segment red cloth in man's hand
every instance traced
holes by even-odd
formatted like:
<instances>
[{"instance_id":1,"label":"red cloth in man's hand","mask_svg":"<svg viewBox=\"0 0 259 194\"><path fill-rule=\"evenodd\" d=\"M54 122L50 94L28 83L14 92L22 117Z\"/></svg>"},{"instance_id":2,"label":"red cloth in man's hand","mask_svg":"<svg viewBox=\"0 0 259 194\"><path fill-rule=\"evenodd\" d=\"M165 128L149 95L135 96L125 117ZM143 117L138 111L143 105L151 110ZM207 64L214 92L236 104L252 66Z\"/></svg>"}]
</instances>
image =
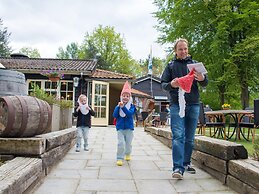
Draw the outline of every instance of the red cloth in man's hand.
<instances>
[{"instance_id":1,"label":"red cloth in man's hand","mask_svg":"<svg viewBox=\"0 0 259 194\"><path fill-rule=\"evenodd\" d=\"M192 84L194 79L194 69L193 69L189 72L190 73L182 77L178 78L176 78L176 80L179 84L182 89L187 93L190 93Z\"/></svg>"}]
</instances>

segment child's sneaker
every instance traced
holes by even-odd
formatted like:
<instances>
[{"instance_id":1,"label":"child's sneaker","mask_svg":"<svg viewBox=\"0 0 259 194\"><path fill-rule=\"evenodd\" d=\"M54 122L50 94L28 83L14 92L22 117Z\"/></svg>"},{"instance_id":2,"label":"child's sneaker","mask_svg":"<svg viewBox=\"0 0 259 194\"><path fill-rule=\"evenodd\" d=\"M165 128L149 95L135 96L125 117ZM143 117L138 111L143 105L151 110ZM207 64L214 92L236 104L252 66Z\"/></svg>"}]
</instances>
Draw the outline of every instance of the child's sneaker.
<instances>
[{"instance_id":1,"label":"child's sneaker","mask_svg":"<svg viewBox=\"0 0 259 194\"><path fill-rule=\"evenodd\" d=\"M80 149L78 148L76 148L76 152L80 152Z\"/></svg>"},{"instance_id":2,"label":"child's sneaker","mask_svg":"<svg viewBox=\"0 0 259 194\"><path fill-rule=\"evenodd\" d=\"M89 151L89 150L88 146L85 146L84 149L85 151Z\"/></svg>"},{"instance_id":3,"label":"child's sneaker","mask_svg":"<svg viewBox=\"0 0 259 194\"><path fill-rule=\"evenodd\" d=\"M174 172L172 173L172 177L173 179L177 179L182 180L183 178L183 173L178 169L174 170Z\"/></svg>"},{"instance_id":4,"label":"child's sneaker","mask_svg":"<svg viewBox=\"0 0 259 194\"><path fill-rule=\"evenodd\" d=\"M196 172L196 171L191 165L187 165L185 168L185 171L191 174L195 174Z\"/></svg>"},{"instance_id":5,"label":"child's sneaker","mask_svg":"<svg viewBox=\"0 0 259 194\"><path fill-rule=\"evenodd\" d=\"M123 161L121 160L117 160L117 164L118 166L122 166L123 165Z\"/></svg>"},{"instance_id":6,"label":"child's sneaker","mask_svg":"<svg viewBox=\"0 0 259 194\"><path fill-rule=\"evenodd\" d=\"M130 155L126 155L125 158L126 161L130 161L131 160L131 156Z\"/></svg>"}]
</instances>

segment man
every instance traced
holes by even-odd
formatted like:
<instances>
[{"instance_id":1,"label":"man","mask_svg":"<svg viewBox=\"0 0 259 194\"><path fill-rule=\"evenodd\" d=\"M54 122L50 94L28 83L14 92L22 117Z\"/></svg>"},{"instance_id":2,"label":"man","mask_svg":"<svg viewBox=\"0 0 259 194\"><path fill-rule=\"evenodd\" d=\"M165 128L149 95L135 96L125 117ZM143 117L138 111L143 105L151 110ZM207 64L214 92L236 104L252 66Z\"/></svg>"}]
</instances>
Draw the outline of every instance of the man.
<instances>
[{"instance_id":1,"label":"man","mask_svg":"<svg viewBox=\"0 0 259 194\"><path fill-rule=\"evenodd\" d=\"M185 171L195 174L196 173L195 169L191 165L191 157L194 144L194 138L198 120L199 114L199 108L200 110L198 83L204 88L208 83L207 75L204 75L194 70L189 73L187 64L197 63L191 57L188 53L188 41L185 39L178 39L175 43L174 47L175 55L174 59L167 65L162 75L161 80L162 88L170 93L170 110L171 120L172 142L172 148L173 170L172 177L176 179L183 179L183 175ZM189 75L189 78L194 78L188 80L191 80L189 91L185 92L180 84L180 79ZM181 101L181 95L183 99Z\"/></svg>"}]
</instances>

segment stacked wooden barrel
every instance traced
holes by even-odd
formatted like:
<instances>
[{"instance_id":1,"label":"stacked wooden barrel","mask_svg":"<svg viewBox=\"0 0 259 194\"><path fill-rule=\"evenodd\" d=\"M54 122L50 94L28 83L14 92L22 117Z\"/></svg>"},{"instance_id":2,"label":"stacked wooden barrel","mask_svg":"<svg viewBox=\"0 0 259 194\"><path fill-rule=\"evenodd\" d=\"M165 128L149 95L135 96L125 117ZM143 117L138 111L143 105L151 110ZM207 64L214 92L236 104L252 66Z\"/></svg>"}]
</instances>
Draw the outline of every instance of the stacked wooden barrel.
<instances>
[{"instance_id":1,"label":"stacked wooden barrel","mask_svg":"<svg viewBox=\"0 0 259 194\"><path fill-rule=\"evenodd\" d=\"M30 137L48 132L51 124L51 109L50 105L46 102L35 97L27 96L4 96L0 98L0 137Z\"/></svg>"},{"instance_id":2,"label":"stacked wooden barrel","mask_svg":"<svg viewBox=\"0 0 259 194\"><path fill-rule=\"evenodd\" d=\"M4 96L19 95L27 95L27 89L25 80L25 76L23 73L15 71L3 69L0 69L0 96Z\"/></svg>"}]
</instances>

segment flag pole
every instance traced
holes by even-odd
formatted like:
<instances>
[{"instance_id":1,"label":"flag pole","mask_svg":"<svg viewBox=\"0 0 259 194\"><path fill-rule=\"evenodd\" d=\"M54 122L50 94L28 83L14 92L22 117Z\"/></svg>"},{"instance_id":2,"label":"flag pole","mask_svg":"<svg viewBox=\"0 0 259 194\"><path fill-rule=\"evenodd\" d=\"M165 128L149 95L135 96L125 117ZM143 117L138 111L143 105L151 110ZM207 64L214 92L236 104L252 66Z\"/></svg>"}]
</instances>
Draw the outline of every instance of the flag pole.
<instances>
[{"instance_id":1,"label":"flag pole","mask_svg":"<svg viewBox=\"0 0 259 194\"><path fill-rule=\"evenodd\" d=\"M150 84L150 91L152 98L153 96L153 90L152 75L152 46L151 44L150 51L149 59L148 66L148 76L149 74L151 79L150 80L151 83Z\"/></svg>"}]
</instances>

